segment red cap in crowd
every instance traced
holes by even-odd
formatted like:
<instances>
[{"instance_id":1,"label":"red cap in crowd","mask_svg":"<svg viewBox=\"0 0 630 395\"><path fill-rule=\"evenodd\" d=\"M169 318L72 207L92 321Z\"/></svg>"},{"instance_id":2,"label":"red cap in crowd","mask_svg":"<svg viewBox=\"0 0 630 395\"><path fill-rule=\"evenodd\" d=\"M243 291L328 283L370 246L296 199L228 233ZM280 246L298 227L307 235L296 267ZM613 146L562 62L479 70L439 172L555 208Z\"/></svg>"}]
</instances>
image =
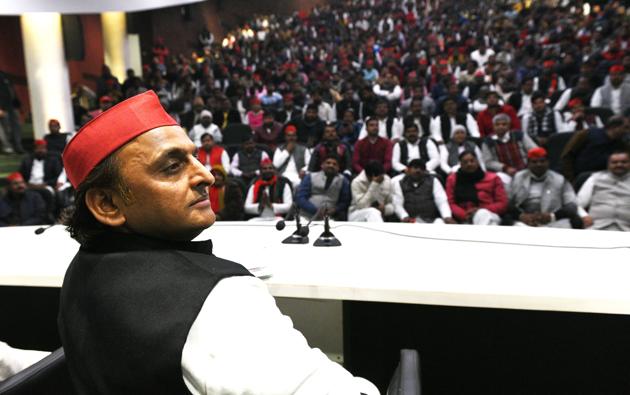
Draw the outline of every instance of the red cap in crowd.
<instances>
[{"instance_id":1,"label":"red cap in crowd","mask_svg":"<svg viewBox=\"0 0 630 395\"><path fill-rule=\"evenodd\" d=\"M555 65L555 61L553 60L548 60L543 62L543 68L553 68Z\"/></svg>"},{"instance_id":2,"label":"red cap in crowd","mask_svg":"<svg viewBox=\"0 0 630 395\"><path fill-rule=\"evenodd\" d=\"M24 181L22 174L19 172L14 172L10 174L9 174L7 178L7 179L9 182L20 181Z\"/></svg>"},{"instance_id":3,"label":"red cap in crowd","mask_svg":"<svg viewBox=\"0 0 630 395\"><path fill-rule=\"evenodd\" d=\"M132 97L112 107L87 123L67 145L63 154L63 161L67 176L73 187L77 188L99 163L115 151L136 137L158 127L178 125L176 121L165 112L156 94L151 90Z\"/></svg>"},{"instance_id":4,"label":"red cap in crowd","mask_svg":"<svg viewBox=\"0 0 630 395\"><path fill-rule=\"evenodd\" d=\"M296 127L293 125L288 125L285 129L285 134L295 134L297 131Z\"/></svg>"},{"instance_id":5,"label":"red cap in crowd","mask_svg":"<svg viewBox=\"0 0 630 395\"><path fill-rule=\"evenodd\" d=\"M271 159L267 157L267 158L262 159L260 163L260 167L269 165L273 163Z\"/></svg>"},{"instance_id":6,"label":"red cap in crowd","mask_svg":"<svg viewBox=\"0 0 630 395\"><path fill-rule=\"evenodd\" d=\"M102 96L99 100L100 103L109 103L113 102L113 99L111 97L107 96Z\"/></svg>"},{"instance_id":7,"label":"red cap in crowd","mask_svg":"<svg viewBox=\"0 0 630 395\"><path fill-rule=\"evenodd\" d=\"M609 73L624 73L625 71L624 66L622 65L614 65L609 68Z\"/></svg>"},{"instance_id":8,"label":"red cap in crowd","mask_svg":"<svg viewBox=\"0 0 630 395\"><path fill-rule=\"evenodd\" d=\"M544 148L540 147L536 147L529 150L527 154L528 159L537 159L546 158L547 156L547 152Z\"/></svg>"},{"instance_id":9,"label":"red cap in crowd","mask_svg":"<svg viewBox=\"0 0 630 395\"><path fill-rule=\"evenodd\" d=\"M37 139L34 141L34 145L37 146L47 146L47 141L43 139Z\"/></svg>"}]
</instances>

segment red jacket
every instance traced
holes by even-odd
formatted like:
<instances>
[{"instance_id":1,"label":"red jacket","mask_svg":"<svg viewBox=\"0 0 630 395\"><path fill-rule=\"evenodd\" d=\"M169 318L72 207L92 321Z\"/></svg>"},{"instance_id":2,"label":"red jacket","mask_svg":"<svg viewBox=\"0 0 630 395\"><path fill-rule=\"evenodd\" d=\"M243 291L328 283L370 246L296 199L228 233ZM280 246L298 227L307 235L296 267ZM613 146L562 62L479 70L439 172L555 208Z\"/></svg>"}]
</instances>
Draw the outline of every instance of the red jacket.
<instances>
[{"instance_id":1,"label":"red jacket","mask_svg":"<svg viewBox=\"0 0 630 395\"><path fill-rule=\"evenodd\" d=\"M392 145L390 140L380 137L378 137L375 143L370 143L368 136L355 143L352 163L353 169L357 174L361 172L366 165L372 160L380 161L383 164L385 172L387 173L391 170L392 150Z\"/></svg>"},{"instance_id":2,"label":"red jacket","mask_svg":"<svg viewBox=\"0 0 630 395\"><path fill-rule=\"evenodd\" d=\"M507 114L511 119L511 123L510 130L521 130L521 123L518 117L516 112L512 106L506 104L499 108L497 114L492 115L487 109L480 112L477 116L477 121L481 137L485 137L494 134L493 124L492 120L494 116L498 114L503 113Z\"/></svg>"},{"instance_id":3,"label":"red jacket","mask_svg":"<svg viewBox=\"0 0 630 395\"><path fill-rule=\"evenodd\" d=\"M455 196L455 186L457 173L453 173L448 176L446 186L446 191L450 207L454 218L461 221L466 220L466 210L473 208L483 208L500 215L506 212L508 204L508 199L501 180L495 173L490 172L486 172L484 178L475 185L479 202L477 207L472 202L460 203L456 203Z\"/></svg>"}]
</instances>

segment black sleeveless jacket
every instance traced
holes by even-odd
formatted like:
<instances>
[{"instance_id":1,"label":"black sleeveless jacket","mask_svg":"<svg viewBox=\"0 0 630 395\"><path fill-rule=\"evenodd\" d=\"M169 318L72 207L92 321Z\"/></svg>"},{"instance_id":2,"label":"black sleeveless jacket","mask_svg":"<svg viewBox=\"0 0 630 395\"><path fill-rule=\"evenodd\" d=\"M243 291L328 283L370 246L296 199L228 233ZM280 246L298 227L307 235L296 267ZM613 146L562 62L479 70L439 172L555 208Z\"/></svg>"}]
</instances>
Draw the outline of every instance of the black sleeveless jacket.
<instances>
[{"instance_id":1,"label":"black sleeveless jacket","mask_svg":"<svg viewBox=\"0 0 630 395\"><path fill-rule=\"evenodd\" d=\"M242 265L213 256L211 241L195 242L175 242L116 232L109 232L87 248L81 248L67 270L61 292L58 326L72 380L78 394L190 394L182 378L181 362L182 352L189 331L207 297L219 280L232 276L251 275Z\"/></svg>"}]
</instances>

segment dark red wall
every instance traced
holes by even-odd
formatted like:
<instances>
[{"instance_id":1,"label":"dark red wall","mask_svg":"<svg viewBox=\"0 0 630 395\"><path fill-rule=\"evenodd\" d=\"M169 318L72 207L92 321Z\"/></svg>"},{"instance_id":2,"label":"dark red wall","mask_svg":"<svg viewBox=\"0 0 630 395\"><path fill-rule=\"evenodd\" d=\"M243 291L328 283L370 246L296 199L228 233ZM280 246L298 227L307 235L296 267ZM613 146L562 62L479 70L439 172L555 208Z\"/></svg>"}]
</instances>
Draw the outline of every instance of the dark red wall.
<instances>
[{"instance_id":1,"label":"dark red wall","mask_svg":"<svg viewBox=\"0 0 630 395\"><path fill-rule=\"evenodd\" d=\"M29 113L30 107L26 77L22 38L19 17L15 16L0 16L0 70L8 75L13 84L17 94L22 104L21 112L23 116Z\"/></svg>"},{"instance_id":2,"label":"dark red wall","mask_svg":"<svg viewBox=\"0 0 630 395\"><path fill-rule=\"evenodd\" d=\"M83 30L85 58L81 61L68 61L68 65L71 84L72 88L78 83L83 84L94 90L96 87L95 79L100 75L102 66L104 62L102 31L100 15L81 15L80 17Z\"/></svg>"}]
</instances>

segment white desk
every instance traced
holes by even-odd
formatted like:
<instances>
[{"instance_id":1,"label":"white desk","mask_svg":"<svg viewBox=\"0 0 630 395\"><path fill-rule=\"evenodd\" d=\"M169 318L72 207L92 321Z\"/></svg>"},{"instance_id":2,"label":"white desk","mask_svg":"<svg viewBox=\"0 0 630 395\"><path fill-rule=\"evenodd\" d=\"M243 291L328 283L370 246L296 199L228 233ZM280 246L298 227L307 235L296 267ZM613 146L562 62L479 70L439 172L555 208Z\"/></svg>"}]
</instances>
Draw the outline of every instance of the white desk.
<instances>
[{"instance_id":1,"label":"white desk","mask_svg":"<svg viewBox=\"0 0 630 395\"><path fill-rule=\"evenodd\" d=\"M335 223L332 230L344 245L334 248L313 248L312 243L322 231L321 223L311 228L309 245L285 245L280 242L295 229L290 223L282 232L275 231L273 223L216 223L199 237L213 239L215 255L254 267L266 262L274 275L266 281L272 294L277 297L370 301L457 306L625 314L630 314L630 247L630 234L618 232L583 231L510 227L486 227L443 225ZM2 253L0 264L0 285L60 287L66 268L78 247L61 226L56 226L39 235L34 234L35 227L0 228L0 242Z\"/></svg>"}]
</instances>

